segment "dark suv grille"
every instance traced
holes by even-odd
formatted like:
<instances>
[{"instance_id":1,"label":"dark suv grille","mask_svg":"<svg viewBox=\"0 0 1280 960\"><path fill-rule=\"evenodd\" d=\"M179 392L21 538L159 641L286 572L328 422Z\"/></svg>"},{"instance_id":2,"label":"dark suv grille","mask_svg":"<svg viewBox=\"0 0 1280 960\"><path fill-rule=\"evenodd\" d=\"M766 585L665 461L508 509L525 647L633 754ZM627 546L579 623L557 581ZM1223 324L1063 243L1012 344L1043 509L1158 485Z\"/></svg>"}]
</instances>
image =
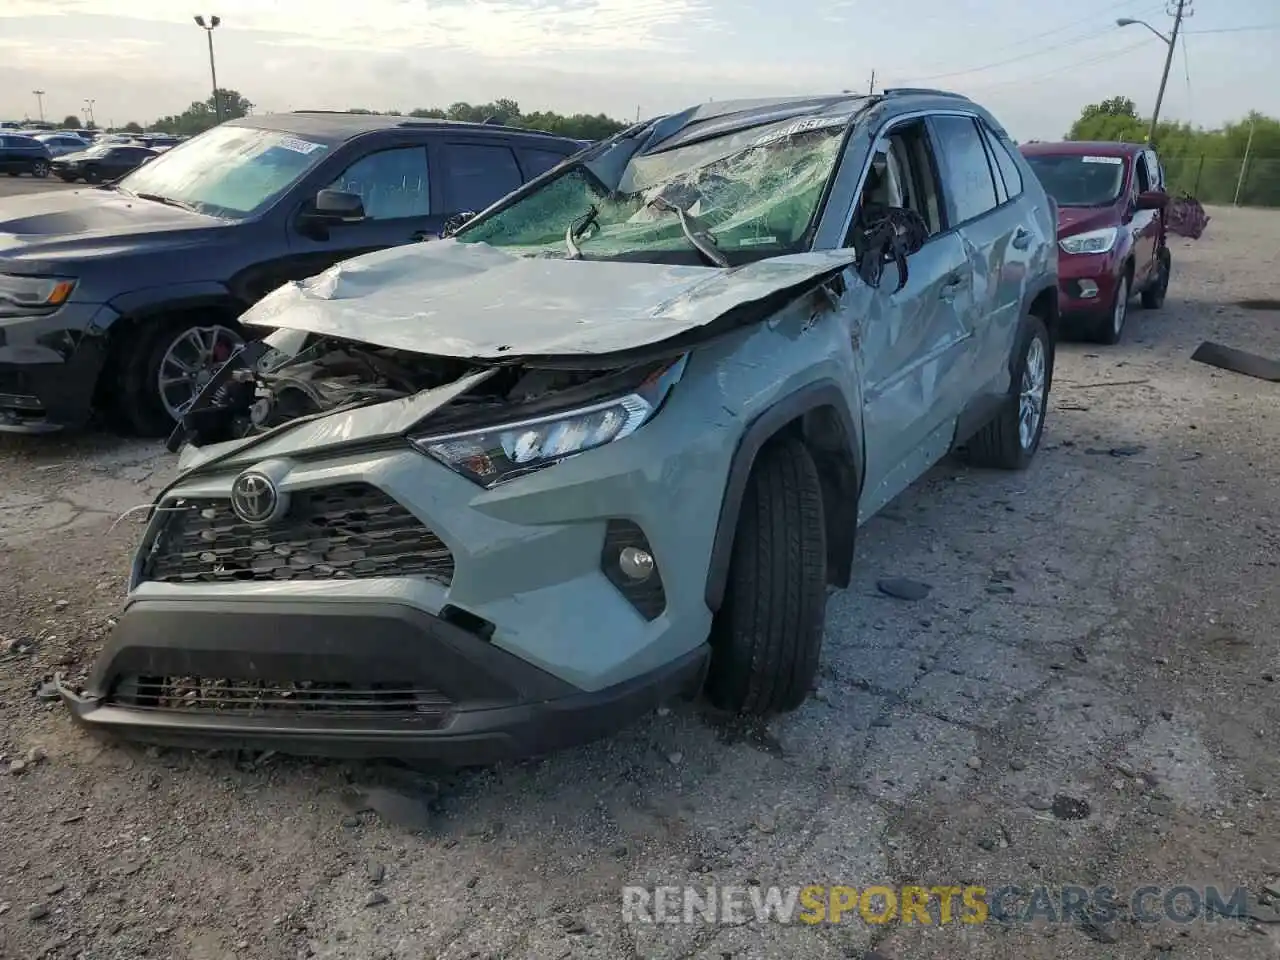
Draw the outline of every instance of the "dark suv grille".
<instances>
[{"instance_id":1,"label":"dark suv grille","mask_svg":"<svg viewBox=\"0 0 1280 960\"><path fill-rule=\"evenodd\" d=\"M292 493L288 514L267 526L249 525L235 514L228 499L185 499L165 504L170 511L143 566L142 579L174 583L346 579L419 574L449 584L455 565L449 549L413 515L380 490L368 484L354 483Z\"/></svg>"},{"instance_id":2,"label":"dark suv grille","mask_svg":"<svg viewBox=\"0 0 1280 960\"><path fill-rule=\"evenodd\" d=\"M417 688L402 682L359 684L309 682L284 683L275 681L137 675L120 677L107 701L112 704L137 710L178 711L245 717L258 716L279 716L338 717L351 720L401 718L436 727L444 721L453 705L452 701L437 691Z\"/></svg>"}]
</instances>

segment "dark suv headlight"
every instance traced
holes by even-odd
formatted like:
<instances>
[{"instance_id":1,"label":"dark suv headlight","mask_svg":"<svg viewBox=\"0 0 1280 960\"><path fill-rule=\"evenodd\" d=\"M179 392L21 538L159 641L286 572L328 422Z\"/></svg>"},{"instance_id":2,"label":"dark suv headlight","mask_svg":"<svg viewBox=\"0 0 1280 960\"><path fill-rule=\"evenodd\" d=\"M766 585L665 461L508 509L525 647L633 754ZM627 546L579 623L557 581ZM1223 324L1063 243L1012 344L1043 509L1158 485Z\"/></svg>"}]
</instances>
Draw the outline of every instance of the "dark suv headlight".
<instances>
[{"instance_id":1,"label":"dark suv headlight","mask_svg":"<svg viewBox=\"0 0 1280 960\"><path fill-rule=\"evenodd\" d=\"M68 299L76 284L75 279L52 277L35 277L0 274L0 313L12 312L15 307L19 312L36 311L47 308L56 308Z\"/></svg>"}]
</instances>

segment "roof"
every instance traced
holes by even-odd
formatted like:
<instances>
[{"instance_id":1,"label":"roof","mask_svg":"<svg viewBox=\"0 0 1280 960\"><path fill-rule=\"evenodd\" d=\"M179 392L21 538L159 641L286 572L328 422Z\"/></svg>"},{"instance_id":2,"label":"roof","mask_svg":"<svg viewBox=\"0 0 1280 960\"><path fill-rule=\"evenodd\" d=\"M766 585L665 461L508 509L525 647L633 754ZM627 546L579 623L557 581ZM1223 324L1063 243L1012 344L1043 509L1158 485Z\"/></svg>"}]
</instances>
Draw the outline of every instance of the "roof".
<instances>
[{"instance_id":1,"label":"roof","mask_svg":"<svg viewBox=\"0 0 1280 960\"><path fill-rule=\"evenodd\" d=\"M833 94L719 101L711 101L654 121L646 152L660 151L724 134L788 120L798 120L831 121L832 125L849 120L868 107L911 98L971 101L961 94L930 88L892 88L875 95L855 94L849 91Z\"/></svg>"},{"instance_id":2,"label":"roof","mask_svg":"<svg viewBox=\"0 0 1280 960\"><path fill-rule=\"evenodd\" d=\"M1140 144L1110 141L1073 141L1041 142L1037 141L1020 145L1020 149L1024 155L1064 155L1069 156L1088 155L1122 157L1130 157L1147 148L1147 144Z\"/></svg>"},{"instance_id":3,"label":"roof","mask_svg":"<svg viewBox=\"0 0 1280 960\"><path fill-rule=\"evenodd\" d=\"M289 113L275 113L240 118L227 122L232 125L271 130L333 142L342 142L364 134L383 130L431 128L496 133L563 142L574 142L565 138L544 132L500 125L399 116L363 114L332 111L297 111Z\"/></svg>"}]
</instances>

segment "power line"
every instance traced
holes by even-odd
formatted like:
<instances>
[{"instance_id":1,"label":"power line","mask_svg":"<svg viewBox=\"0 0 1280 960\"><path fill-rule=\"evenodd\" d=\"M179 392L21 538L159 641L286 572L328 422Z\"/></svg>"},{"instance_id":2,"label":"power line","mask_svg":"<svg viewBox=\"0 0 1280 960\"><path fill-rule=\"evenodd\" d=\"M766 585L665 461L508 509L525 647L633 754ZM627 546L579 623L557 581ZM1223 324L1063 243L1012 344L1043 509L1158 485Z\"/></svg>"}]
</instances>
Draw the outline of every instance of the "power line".
<instances>
[{"instance_id":1,"label":"power line","mask_svg":"<svg viewBox=\"0 0 1280 960\"><path fill-rule=\"evenodd\" d=\"M975 67L931 75L911 78L912 84L978 73L1030 59L1061 49L1087 42L1112 33L1115 29L1113 24L1109 23L1106 27L1085 35L1022 53L1013 57ZM1078 21L1036 36L1045 36L1078 26L1082 23L1095 21L1096 17L1090 17L1083 21ZM1037 39L1033 36L1027 40Z\"/></svg>"},{"instance_id":2,"label":"power line","mask_svg":"<svg viewBox=\"0 0 1280 960\"><path fill-rule=\"evenodd\" d=\"M1186 31L1194 35L1216 34L1261 31L1276 30L1280 30L1280 23L1275 24L1262 24L1258 25Z\"/></svg>"},{"instance_id":3,"label":"power line","mask_svg":"<svg viewBox=\"0 0 1280 960\"><path fill-rule=\"evenodd\" d=\"M986 84L980 84L969 89L987 90L1032 82L1067 71L1118 58L1152 42L1152 38L1147 37L1129 45L1089 58L1071 62L1031 75L1026 75Z\"/></svg>"},{"instance_id":4,"label":"power line","mask_svg":"<svg viewBox=\"0 0 1280 960\"><path fill-rule=\"evenodd\" d=\"M1098 18L1098 14L1091 15L1021 39L1012 43L999 46L992 48L992 52L997 52L1015 47L1019 47L1029 42L1041 39L1096 22ZM1137 0L1121 0L1109 11L1113 13ZM1163 3L1157 6L1145 8L1138 13L1145 16L1163 8Z\"/></svg>"},{"instance_id":5,"label":"power line","mask_svg":"<svg viewBox=\"0 0 1280 960\"><path fill-rule=\"evenodd\" d=\"M1180 37L1182 46L1184 73L1186 85L1187 103L1187 121L1190 125L1194 118L1193 103L1191 81L1189 73L1189 56L1187 48L1186 35L1184 31Z\"/></svg>"}]
</instances>

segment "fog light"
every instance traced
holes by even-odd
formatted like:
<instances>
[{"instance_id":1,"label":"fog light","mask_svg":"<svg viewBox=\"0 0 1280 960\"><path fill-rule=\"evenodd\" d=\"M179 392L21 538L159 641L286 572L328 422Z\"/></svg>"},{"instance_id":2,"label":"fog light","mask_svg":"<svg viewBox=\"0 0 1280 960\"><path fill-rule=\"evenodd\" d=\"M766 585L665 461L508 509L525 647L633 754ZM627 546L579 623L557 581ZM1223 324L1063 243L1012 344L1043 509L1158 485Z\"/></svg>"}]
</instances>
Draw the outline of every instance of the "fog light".
<instances>
[{"instance_id":1,"label":"fog light","mask_svg":"<svg viewBox=\"0 0 1280 960\"><path fill-rule=\"evenodd\" d=\"M600 558L601 570L610 582L641 616L651 621L660 616L667 606L662 573L658 567L653 549L640 527L632 521L614 518L608 521Z\"/></svg>"},{"instance_id":2,"label":"fog light","mask_svg":"<svg viewBox=\"0 0 1280 960\"><path fill-rule=\"evenodd\" d=\"M627 546L619 553L619 567L623 574L635 581L641 582L647 579L652 575L654 568L654 558L648 551L632 546Z\"/></svg>"},{"instance_id":3,"label":"fog light","mask_svg":"<svg viewBox=\"0 0 1280 960\"><path fill-rule=\"evenodd\" d=\"M1098 293L1098 288L1096 283L1091 280L1080 280L1078 282L1081 299L1088 299L1095 298Z\"/></svg>"}]
</instances>

